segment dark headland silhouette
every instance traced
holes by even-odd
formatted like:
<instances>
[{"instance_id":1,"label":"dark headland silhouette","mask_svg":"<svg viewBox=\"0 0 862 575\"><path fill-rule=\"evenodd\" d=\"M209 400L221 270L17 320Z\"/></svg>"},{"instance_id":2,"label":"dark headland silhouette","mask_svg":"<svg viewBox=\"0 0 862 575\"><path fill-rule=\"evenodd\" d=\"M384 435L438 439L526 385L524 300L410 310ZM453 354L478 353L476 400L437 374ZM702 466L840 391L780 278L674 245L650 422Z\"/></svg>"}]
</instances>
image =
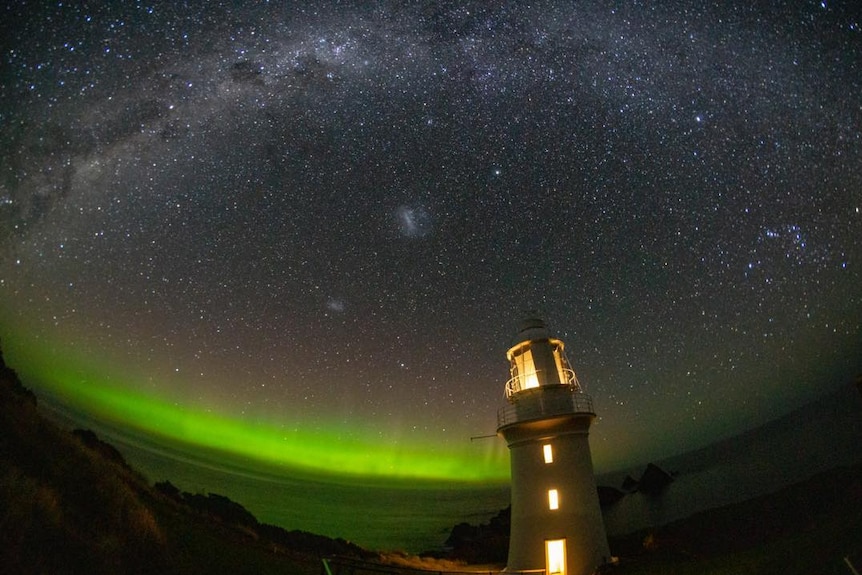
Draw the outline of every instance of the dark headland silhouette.
<instances>
[{"instance_id":1,"label":"dark headland silhouette","mask_svg":"<svg viewBox=\"0 0 862 575\"><path fill-rule=\"evenodd\" d=\"M5 573L156 573L199 574L284 573L318 575L324 573L321 558L337 556L356 575L380 573L367 562L404 573L422 569L436 572L473 570L479 562L485 574L504 564L508 542L507 509L482 526L463 524L453 527L444 549L418 558L372 552L345 541L263 524L238 503L218 494L185 494L166 480L152 485L126 463L121 453L88 430L67 431L41 415L36 396L21 384L15 372L4 364L0 353L0 570ZM858 461L829 470L766 495L700 512L688 517L610 537L611 550L621 561L609 573L851 573L850 565L862 566L862 464ZM673 468L665 470L662 465L646 468L639 478L625 477L602 498L607 512L635 494L659 499L676 486Z\"/></svg>"},{"instance_id":2,"label":"dark headland silhouette","mask_svg":"<svg viewBox=\"0 0 862 575\"><path fill-rule=\"evenodd\" d=\"M15 372L0 360L0 572L13 574L54 573L94 574L149 573L204 574L225 573L305 573L319 575L321 556L337 555L371 560L375 555L345 541L259 523L243 506L217 494L184 494L166 481L151 487L141 475L127 465L121 453L88 430L65 431L39 413L36 396L21 384Z\"/></svg>"}]
</instances>

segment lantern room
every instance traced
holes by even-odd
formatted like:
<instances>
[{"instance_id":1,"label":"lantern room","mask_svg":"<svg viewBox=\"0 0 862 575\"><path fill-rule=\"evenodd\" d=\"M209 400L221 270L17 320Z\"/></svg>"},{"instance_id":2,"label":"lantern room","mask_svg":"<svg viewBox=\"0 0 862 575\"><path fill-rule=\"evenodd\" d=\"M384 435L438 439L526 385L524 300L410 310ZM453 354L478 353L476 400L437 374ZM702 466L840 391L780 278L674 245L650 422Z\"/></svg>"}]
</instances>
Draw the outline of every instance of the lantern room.
<instances>
[{"instance_id":1,"label":"lantern room","mask_svg":"<svg viewBox=\"0 0 862 575\"><path fill-rule=\"evenodd\" d=\"M523 322L519 335L521 341L508 350L507 357L510 363L510 378L506 385L506 397L511 400L514 395L521 391L542 386L557 385L572 386L579 390L577 378L564 354L564 344L561 340L550 337L542 319L530 318Z\"/></svg>"}]
</instances>

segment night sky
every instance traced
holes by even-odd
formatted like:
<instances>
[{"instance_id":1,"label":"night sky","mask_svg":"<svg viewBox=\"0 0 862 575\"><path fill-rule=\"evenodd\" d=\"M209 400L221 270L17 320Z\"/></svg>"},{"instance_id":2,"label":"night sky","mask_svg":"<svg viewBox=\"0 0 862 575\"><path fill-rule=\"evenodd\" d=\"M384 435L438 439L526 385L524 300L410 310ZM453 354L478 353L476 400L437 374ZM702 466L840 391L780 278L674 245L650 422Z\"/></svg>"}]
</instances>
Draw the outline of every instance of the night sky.
<instances>
[{"instance_id":1,"label":"night sky","mask_svg":"<svg viewBox=\"0 0 862 575\"><path fill-rule=\"evenodd\" d=\"M508 457L502 440L469 438L494 433L509 369L505 355L525 314L533 309L566 344L567 355L599 413L590 435L596 469L607 470L700 446L776 417L853 379L862 369L862 17L856 2L687 2L370 2L6 2L0 10L0 329L7 359L30 387L79 413L167 441L327 473L454 480L506 480Z\"/></svg>"}]
</instances>

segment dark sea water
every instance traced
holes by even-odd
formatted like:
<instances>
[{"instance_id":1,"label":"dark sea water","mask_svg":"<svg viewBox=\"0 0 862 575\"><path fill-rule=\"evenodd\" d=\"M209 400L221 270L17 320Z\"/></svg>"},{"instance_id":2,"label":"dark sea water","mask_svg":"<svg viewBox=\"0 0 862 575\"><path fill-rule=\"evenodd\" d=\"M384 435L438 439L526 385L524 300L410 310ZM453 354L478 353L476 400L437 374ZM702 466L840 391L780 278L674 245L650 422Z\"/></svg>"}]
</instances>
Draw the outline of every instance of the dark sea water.
<instances>
[{"instance_id":1,"label":"dark sea water","mask_svg":"<svg viewBox=\"0 0 862 575\"><path fill-rule=\"evenodd\" d=\"M454 525L464 521L475 523L485 522L508 504L509 494L508 485L432 484L401 480L381 484L359 478L329 478L297 477L271 469L239 468L214 459L193 458L171 450L157 450L120 440L118 447L134 467L141 470L153 481L168 479L180 489L190 492L212 492L222 494L242 504L262 522L278 525L286 529L298 529L332 537L340 537L369 549L382 550L401 550L415 553L441 548Z\"/></svg>"},{"instance_id":2,"label":"dark sea water","mask_svg":"<svg viewBox=\"0 0 862 575\"><path fill-rule=\"evenodd\" d=\"M58 404L46 405L50 415L65 427L87 427L119 449L129 464L153 483L167 480L183 491L194 493L215 493L226 496L244 506L261 522L346 540L372 550L397 550L415 553L442 548L453 527L460 522L485 523L509 504L509 484L483 484L421 481L399 478L382 480L363 477L340 477L299 474L291 470L227 458L220 454L209 454L198 449L190 450L172 443L161 443L149 436L90 420L79 414L71 413Z\"/></svg>"},{"instance_id":3,"label":"dark sea water","mask_svg":"<svg viewBox=\"0 0 862 575\"><path fill-rule=\"evenodd\" d=\"M375 481L360 477L347 478L300 476L283 469L261 467L196 451L187 452L176 446L158 444L149 438L94 423L90 427L122 452L130 464L153 482L168 480L185 492L222 494L242 504L262 522L344 539L370 549L418 552L442 547L452 527L460 522L483 523L509 504L508 484L488 485L441 483L432 484L406 480ZM704 510L769 493L822 471L862 460L862 395L850 384L782 418L748 432L692 452L655 462L662 468L674 474L674 481L658 495L650 496L638 492L630 493L604 512L608 534L623 534L651 525L659 525ZM599 485L620 487L627 473L638 479L648 461L641 466L598 476ZM80 419L56 410L55 415L69 425L82 426Z\"/></svg>"},{"instance_id":4,"label":"dark sea water","mask_svg":"<svg viewBox=\"0 0 862 575\"><path fill-rule=\"evenodd\" d=\"M694 513L770 493L829 469L862 461L862 394L854 385L847 385L826 396L765 425L701 449L656 462L664 470L674 475L674 480L660 494L652 496L637 492L626 495L621 501L604 510L606 529L611 534L625 534L647 526L658 525L686 517ZM620 488L627 472L620 472L598 477L599 484ZM639 478L644 466L627 471L635 479Z\"/></svg>"}]
</instances>

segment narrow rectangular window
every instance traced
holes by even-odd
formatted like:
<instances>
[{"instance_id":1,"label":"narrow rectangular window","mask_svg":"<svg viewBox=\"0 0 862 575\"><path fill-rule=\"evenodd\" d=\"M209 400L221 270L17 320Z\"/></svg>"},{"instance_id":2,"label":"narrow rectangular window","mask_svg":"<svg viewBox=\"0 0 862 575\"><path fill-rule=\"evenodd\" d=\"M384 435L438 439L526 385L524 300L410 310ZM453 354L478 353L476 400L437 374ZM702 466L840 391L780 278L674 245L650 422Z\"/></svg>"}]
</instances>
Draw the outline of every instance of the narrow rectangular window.
<instances>
[{"instance_id":1,"label":"narrow rectangular window","mask_svg":"<svg viewBox=\"0 0 862 575\"><path fill-rule=\"evenodd\" d=\"M547 465L548 464L553 462L553 454L552 445L548 444L543 445L544 461Z\"/></svg>"},{"instance_id":2,"label":"narrow rectangular window","mask_svg":"<svg viewBox=\"0 0 862 575\"><path fill-rule=\"evenodd\" d=\"M549 510L557 510L559 507L559 498L557 489L549 489L548 494Z\"/></svg>"}]
</instances>

